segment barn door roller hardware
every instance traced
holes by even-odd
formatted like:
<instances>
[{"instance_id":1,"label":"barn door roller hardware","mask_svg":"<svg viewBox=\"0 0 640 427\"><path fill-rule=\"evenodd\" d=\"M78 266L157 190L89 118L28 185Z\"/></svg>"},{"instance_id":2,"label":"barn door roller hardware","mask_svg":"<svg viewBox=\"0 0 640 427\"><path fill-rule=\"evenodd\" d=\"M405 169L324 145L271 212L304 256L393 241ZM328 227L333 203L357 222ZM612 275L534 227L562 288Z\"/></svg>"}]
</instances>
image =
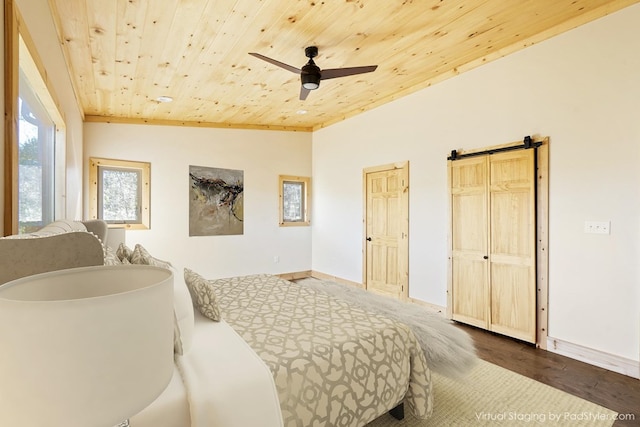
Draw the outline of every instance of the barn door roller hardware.
<instances>
[{"instance_id":1,"label":"barn door roller hardware","mask_svg":"<svg viewBox=\"0 0 640 427\"><path fill-rule=\"evenodd\" d=\"M458 160L464 158L496 153L501 152L511 151L515 150L524 149L536 148L542 145L542 141L534 142L530 136L525 136L522 145L518 145L505 147L496 148L483 151L464 154L458 154L456 150L452 150L450 156L446 158L451 161Z\"/></svg>"}]
</instances>

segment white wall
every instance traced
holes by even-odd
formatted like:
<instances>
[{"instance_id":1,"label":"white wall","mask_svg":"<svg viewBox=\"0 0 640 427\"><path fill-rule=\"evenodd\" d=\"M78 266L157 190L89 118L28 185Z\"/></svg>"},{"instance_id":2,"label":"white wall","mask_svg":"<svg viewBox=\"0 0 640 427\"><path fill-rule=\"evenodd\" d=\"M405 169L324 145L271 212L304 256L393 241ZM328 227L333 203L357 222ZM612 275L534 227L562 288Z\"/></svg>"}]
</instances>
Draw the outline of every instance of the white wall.
<instances>
[{"instance_id":1,"label":"white wall","mask_svg":"<svg viewBox=\"0 0 640 427\"><path fill-rule=\"evenodd\" d=\"M550 136L550 213L549 336L585 347L636 361L640 360L640 190L640 116L640 26L640 4L604 18L381 107L319 131L313 134L313 270L358 282L362 281L362 168L404 160L410 160L410 297L446 306L447 230L447 199L446 158L452 149L470 149L521 140L525 135ZM583 234L584 220L611 220L611 235Z\"/></svg>"},{"instance_id":2,"label":"white wall","mask_svg":"<svg viewBox=\"0 0 640 427\"><path fill-rule=\"evenodd\" d=\"M151 162L151 230L126 231L126 244L132 247L139 242L156 257L170 261L180 268L188 267L208 278L215 278L258 273L285 273L309 270L311 265L311 227L278 227L278 175L311 176L311 137L309 133L269 131L90 123L85 123L85 165L91 156L124 160ZM189 237L188 218L189 165L244 170L244 234L232 236L207 236ZM279 263L274 262L274 256L279 256Z\"/></svg>"}]
</instances>

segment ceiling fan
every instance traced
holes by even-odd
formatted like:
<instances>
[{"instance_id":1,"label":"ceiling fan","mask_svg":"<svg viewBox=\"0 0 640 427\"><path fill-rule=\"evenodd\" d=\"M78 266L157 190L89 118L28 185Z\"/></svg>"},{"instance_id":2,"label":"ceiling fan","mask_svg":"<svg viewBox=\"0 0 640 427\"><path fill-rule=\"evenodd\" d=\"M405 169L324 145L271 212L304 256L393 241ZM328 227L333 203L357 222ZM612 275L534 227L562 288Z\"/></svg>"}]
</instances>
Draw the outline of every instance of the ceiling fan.
<instances>
[{"instance_id":1,"label":"ceiling fan","mask_svg":"<svg viewBox=\"0 0 640 427\"><path fill-rule=\"evenodd\" d=\"M321 80L336 78L371 72L376 71L377 65L369 66L328 69L321 70L312 59L318 55L318 48L314 46L305 47L305 56L309 58L309 62L300 69L262 55L258 53L248 53L251 55L277 66L300 75L301 77L301 83L300 100L305 100L311 90L318 89Z\"/></svg>"}]
</instances>

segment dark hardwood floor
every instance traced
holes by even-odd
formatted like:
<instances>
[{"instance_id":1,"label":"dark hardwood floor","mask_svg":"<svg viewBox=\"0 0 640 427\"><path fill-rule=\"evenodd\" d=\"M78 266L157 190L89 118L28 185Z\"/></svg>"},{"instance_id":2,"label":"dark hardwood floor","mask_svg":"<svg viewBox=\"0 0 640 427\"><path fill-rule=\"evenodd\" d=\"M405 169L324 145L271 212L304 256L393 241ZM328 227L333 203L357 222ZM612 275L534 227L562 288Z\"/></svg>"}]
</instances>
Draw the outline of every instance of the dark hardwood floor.
<instances>
[{"instance_id":1,"label":"dark hardwood floor","mask_svg":"<svg viewBox=\"0 0 640 427\"><path fill-rule=\"evenodd\" d=\"M470 333L475 341L479 357L484 360L605 407L622 414L633 414L629 420L616 420L613 427L640 426L640 380L597 367L543 350L538 349L533 345L469 326L458 323L459 327Z\"/></svg>"}]
</instances>

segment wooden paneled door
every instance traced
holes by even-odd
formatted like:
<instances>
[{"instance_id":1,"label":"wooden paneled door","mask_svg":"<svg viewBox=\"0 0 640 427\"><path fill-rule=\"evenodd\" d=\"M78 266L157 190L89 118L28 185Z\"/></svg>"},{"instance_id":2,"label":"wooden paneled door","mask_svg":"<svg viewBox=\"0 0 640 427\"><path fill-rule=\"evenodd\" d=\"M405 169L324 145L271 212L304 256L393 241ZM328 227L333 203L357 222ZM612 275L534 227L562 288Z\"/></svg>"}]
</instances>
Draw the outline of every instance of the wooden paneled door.
<instances>
[{"instance_id":1,"label":"wooden paneled door","mask_svg":"<svg viewBox=\"0 0 640 427\"><path fill-rule=\"evenodd\" d=\"M490 226L489 249L489 262L491 294L491 330L500 333L530 342L536 342L536 209L534 149L527 149L491 155L489 159L489 212Z\"/></svg>"},{"instance_id":2,"label":"wooden paneled door","mask_svg":"<svg viewBox=\"0 0 640 427\"><path fill-rule=\"evenodd\" d=\"M453 319L485 329L490 329L490 294L487 255L488 236L487 155L449 162L451 205L451 256L452 306Z\"/></svg>"},{"instance_id":3,"label":"wooden paneled door","mask_svg":"<svg viewBox=\"0 0 640 427\"><path fill-rule=\"evenodd\" d=\"M451 307L453 319L529 342L536 342L536 195L535 150L527 149L473 157L449 162L451 210Z\"/></svg>"},{"instance_id":4,"label":"wooden paneled door","mask_svg":"<svg viewBox=\"0 0 640 427\"><path fill-rule=\"evenodd\" d=\"M395 164L365 169L363 178L365 205L364 230L365 238L363 244L364 251L363 262L364 282L366 289L375 293L405 300L408 296L408 162L399 164Z\"/></svg>"}]
</instances>

